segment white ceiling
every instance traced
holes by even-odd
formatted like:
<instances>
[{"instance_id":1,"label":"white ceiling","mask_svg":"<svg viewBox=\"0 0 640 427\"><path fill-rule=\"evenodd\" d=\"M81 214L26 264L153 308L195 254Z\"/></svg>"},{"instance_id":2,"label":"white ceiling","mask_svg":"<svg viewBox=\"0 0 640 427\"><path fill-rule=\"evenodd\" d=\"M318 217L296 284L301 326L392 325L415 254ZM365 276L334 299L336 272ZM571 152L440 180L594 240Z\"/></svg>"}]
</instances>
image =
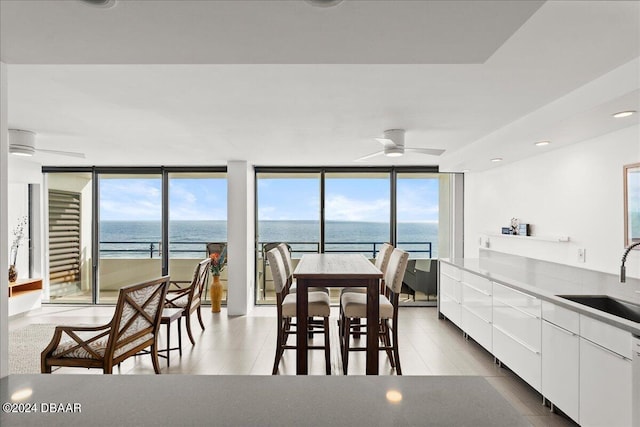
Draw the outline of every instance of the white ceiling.
<instances>
[{"instance_id":1,"label":"white ceiling","mask_svg":"<svg viewBox=\"0 0 640 427\"><path fill-rule=\"evenodd\" d=\"M440 165L442 170L482 170L494 166L488 159L502 156L507 163L639 123L638 115L625 119L611 119L611 113L627 109L640 110L640 2L594 1L376 1L346 0L332 8L315 8L305 1L181 1L119 0L113 9L92 8L78 1L0 1L0 58L8 65L9 128L34 130L39 148L86 152L86 160L38 153L33 159L45 165L223 165L229 160L247 160L256 165L363 165L352 160L381 149L373 139L389 128L405 128L407 146L446 149L444 156L409 155L392 159L379 156L365 165ZM532 142L549 138L553 143L542 150Z\"/></svg>"}]
</instances>

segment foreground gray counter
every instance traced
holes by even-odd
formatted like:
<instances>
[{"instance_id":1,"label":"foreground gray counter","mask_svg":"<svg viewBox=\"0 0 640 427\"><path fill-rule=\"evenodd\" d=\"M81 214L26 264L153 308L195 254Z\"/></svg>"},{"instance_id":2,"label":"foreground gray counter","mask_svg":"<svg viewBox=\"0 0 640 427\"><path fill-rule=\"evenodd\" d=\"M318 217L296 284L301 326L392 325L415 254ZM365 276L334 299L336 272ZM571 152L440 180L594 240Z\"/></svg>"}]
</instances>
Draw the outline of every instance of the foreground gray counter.
<instances>
[{"instance_id":1,"label":"foreground gray counter","mask_svg":"<svg viewBox=\"0 0 640 427\"><path fill-rule=\"evenodd\" d=\"M54 375L11 375L0 380L0 395L4 406L0 421L1 426L152 426L378 426L526 426L531 425L482 377L456 376L445 377L431 376L348 376L204 376L170 375ZM30 388L34 393L20 403L36 405L37 413L5 413L13 393ZM69 413L50 413L52 408L69 409Z\"/></svg>"}]
</instances>

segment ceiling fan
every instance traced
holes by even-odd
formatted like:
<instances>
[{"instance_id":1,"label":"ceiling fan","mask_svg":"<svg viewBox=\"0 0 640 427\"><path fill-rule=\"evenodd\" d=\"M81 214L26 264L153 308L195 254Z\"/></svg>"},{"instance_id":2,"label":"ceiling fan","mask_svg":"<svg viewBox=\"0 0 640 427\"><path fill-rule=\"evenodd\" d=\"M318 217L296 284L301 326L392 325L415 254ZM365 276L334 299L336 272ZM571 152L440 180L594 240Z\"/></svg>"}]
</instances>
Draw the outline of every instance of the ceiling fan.
<instances>
[{"instance_id":1,"label":"ceiling fan","mask_svg":"<svg viewBox=\"0 0 640 427\"><path fill-rule=\"evenodd\" d=\"M38 152L75 157L82 158L86 158L84 153L57 150L39 149L35 147L35 132L25 130L9 129L9 153L20 156L31 156Z\"/></svg>"},{"instance_id":2,"label":"ceiling fan","mask_svg":"<svg viewBox=\"0 0 640 427\"><path fill-rule=\"evenodd\" d=\"M416 148L405 147L404 141L405 131L404 129L392 129L384 131L384 138L375 138L376 141L380 142L383 146L383 150L367 155L355 160L358 161L363 161L383 154L389 157L397 157L402 156L405 152L410 153L417 153L438 156L442 154L446 150L442 149Z\"/></svg>"}]
</instances>

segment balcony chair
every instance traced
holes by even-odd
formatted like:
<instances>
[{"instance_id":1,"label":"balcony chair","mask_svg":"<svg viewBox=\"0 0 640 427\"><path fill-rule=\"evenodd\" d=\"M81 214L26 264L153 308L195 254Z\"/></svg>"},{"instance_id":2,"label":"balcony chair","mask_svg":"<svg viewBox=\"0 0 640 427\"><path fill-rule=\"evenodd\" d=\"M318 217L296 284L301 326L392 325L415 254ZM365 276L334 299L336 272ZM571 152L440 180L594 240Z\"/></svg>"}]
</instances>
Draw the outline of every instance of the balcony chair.
<instances>
[{"instance_id":1,"label":"balcony chair","mask_svg":"<svg viewBox=\"0 0 640 427\"><path fill-rule=\"evenodd\" d=\"M213 253L218 253L222 252L222 251L227 244L225 243L215 242L211 242L213 243L207 243L207 255L209 256Z\"/></svg>"},{"instance_id":2,"label":"balcony chair","mask_svg":"<svg viewBox=\"0 0 640 427\"><path fill-rule=\"evenodd\" d=\"M384 280L388 296L381 294L379 298L379 312L380 322L376 325L366 325L368 333L375 333L374 327L378 329L378 333L382 344L378 349L386 351L392 368L395 368L397 375L402 375L398 347L398 313L399 295L409 256L408 252L395 248L390 255L388 266L384 274ZM341 324L344 328L341 337L341 345L344 375L347 375L349 351L366 351L364 347L350 348L351 331L354 326L362 328L362 324L352 325L352 320L366 318L367 295L363 293L351 292L343 295L341 299L342 313Z\"/></svg>"},{"instance_id":3,"label":"balcony chair","mask_svg":"<svg viewBox=\"0 0 640 427\"><path fill-rule=\"evenodd\" d=\"M192 281L171 281L169 290L168 290L165 303L165 308L179 308L183 309L182 315L186 320L186 327L188 335L192 345L196 345L193 337L191 325L191 314L197 311L197 316L202 330L205 329L201 313L201 307L203 291L208 282L210 259L208 258L201 261L196 265Z\"/></svg>"},{"instance_id":4,"label":"balcony chair","mask_svg":"<svg viewBox=\"0 0 640 427\"><path fill-rule=\"evenodd\" d=\"M288 335L296 335L295 324L291 321L296 315L296 295L288 293L291 278L286 275L284 261L280 252L277 247L267 252L267 256L272 274L276 293L277 309L277 346L272 374L276 376L284 350L298 348L294 345L287 345ZM320 292L308 292L308 312L310 317L323 317L322 325L309 324L309 332L313 334L318 333L324 333L324 346L308 346L308 349L325 349L325 368L327 376L331 374L329 327L330 305L328 293Z\"/></svg>"},{"instance_id":5,"label":"balcony chair","mask_svg":"<svg viewBox=\"0 0 640 427\"><path fill-rule=\"evenodd\" d=\"M415 295L417 291L424 293L429 300L429 295L437 295L437 289L438 265L437 259L419 259L417 260L409 260L403 281L403 288L402 293L406 293L413 296L415 302Z\"/></svg>"},{"instance_id":6,"label":"balcony chair","mask_svg":"<svg viewBox=\"0 0 640 427\"><path fill-rule=\"evenodd\" d=\"M150 281L121 288L113 318L109 323L101 326L56 326L52 340L41 354L41 373L51 373L52 366L62 366L92 368L102 368L104 374L111 374L114 366L128 358L149 347L155 373L160 374L158 359L157 337L165 298L169 280L169 275Z\"/></svg>"}]
</instances>

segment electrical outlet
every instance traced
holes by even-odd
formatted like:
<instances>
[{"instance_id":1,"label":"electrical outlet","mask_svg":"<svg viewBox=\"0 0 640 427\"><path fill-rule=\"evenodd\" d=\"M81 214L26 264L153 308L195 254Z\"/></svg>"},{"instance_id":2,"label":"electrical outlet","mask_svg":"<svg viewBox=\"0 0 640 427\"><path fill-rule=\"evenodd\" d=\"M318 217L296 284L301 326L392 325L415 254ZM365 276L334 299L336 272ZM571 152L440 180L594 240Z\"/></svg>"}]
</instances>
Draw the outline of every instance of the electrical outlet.
<instances>
[{"instance_id":1,"label":"electrical outlet","mask_svg":"<svg viewBox=\"0 0 640 427\"><path fill-rule=\"evenodd\" d=\"M581 263L585 263L586 261L586 249L584 248L579 248L577 254L577 261Z\"/></svg>"}]
</instances>

